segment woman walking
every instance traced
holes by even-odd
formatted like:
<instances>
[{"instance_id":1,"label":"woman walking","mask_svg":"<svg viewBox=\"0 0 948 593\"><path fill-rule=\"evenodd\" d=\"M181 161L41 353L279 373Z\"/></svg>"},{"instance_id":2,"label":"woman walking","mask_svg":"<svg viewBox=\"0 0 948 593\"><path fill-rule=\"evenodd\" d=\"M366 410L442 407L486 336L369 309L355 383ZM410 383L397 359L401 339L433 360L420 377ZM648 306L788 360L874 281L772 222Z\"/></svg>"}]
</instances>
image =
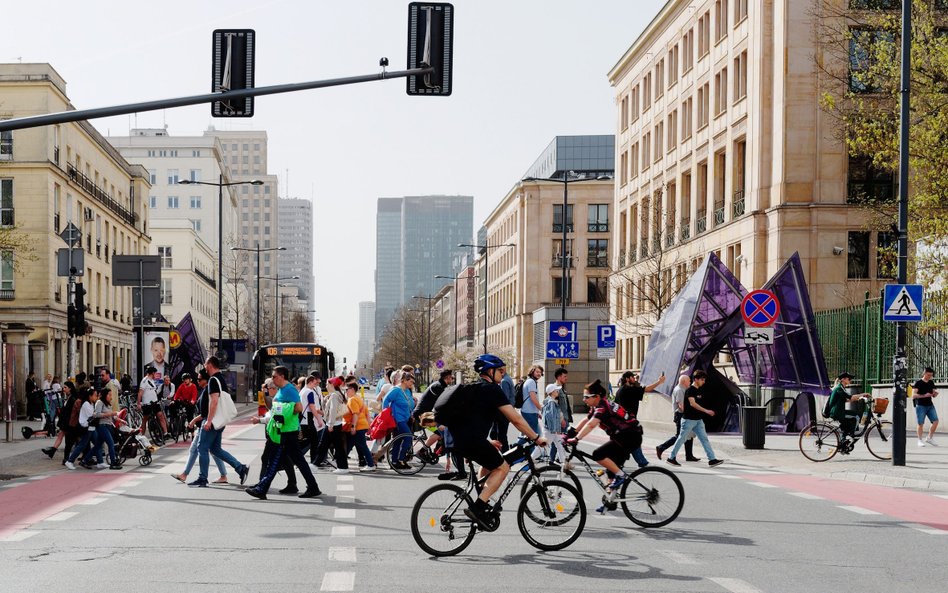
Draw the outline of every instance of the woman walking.
<instances>
[{"instance_id":1,"label":"woman walking","mask_svg":"<svg viewBox=\"0 0 948 593\"><path fill-rule=\"evenodd\" d=\"M334 448L336 467L333 474L349 474L347 452L347 436L343 428L345 415L349 412L346 395L340 388L343 383L342 377L334 377L329 381L331 388L328 399L327 418L327 440L331 442Z\"/></svg>"},{"instance_id":2,"label":"woman walking","mask_svg":"<svg viewBox=\"0 0 948 593\"><path fill-rule=\"evenodd\" d=\"M107 445L109 457L109 469L114 470L122 469L122 465L117 456L113 437L114 425L114 418L118 414L112 410L112 392L106 385L99 389L100 396L94 407L94 418L98 419L98 424L95 428L95 448L97 456L101 459L101 449L103 444Z\"/></svg>"},{"instance_id":3,"label":"woman walking","mask_svg":"<svg viewBox=\"0 0 948 593\"><path fill-rule=\"evenodd\" d=\"M81 401L77 406L77 392L74 382L66 380L62 387L65 398L66 398L61 411L58 415L57 424L59 431L53 446L44 448L43 447L42 452L52 459L59 446L65 441L64 457L63 464L70 453L76 438L76 431L72 428L75 426L72 422L74 417L77 426L78 420L78 412L81 405Z\"/></svg>"},{"instance_id":4,"label":"woman walking","mask_svg":"<svg viewBox=\"0 0 948 593\"><path fill-rule=\"evenodd\" d=\"M193 417L187 424L188 431L192 432L193 436L187 461L183 472L179 474L174 473L170 474L179 482L186 483L187 477L197 459L200 445L200 441L204 433L202 430L195 430L195 425L200 422L200 417ZM198 372L198 387L200 390L200 394L195 402L195 406L201 398L206 397L206 390L209 379L209 375L204 369ZM214 484L228 484L228 480L226 470L226 466L222 460L216 456L210 455L214 461L220 474L219 479L211 483Z\"/></svg>"},{"instance_id":5,"label":"woman walking","mask_svg":"<svg viewBox=\"0 0 948 593\"><path fill-rule=\"evenodd\" d=\"M368 407L358 392L358 385L354 383L346 384L347 405L349 412L350 435L348 441L347 453L355 447L359 457L360 471L375 471L376 466L366 441L366 434L369 427L369 412Z\"/></svg>"},{"instance_id":6,"label":"woman walking","mask_svg":"<svg viewBox=\"0 0 948 593\"><path fill-rule=\"evenodd\" d=\"M415 377L411 372L403 371L400 380L400 384L391 388L386 395L383 401L383 409L391 409L392 416L396 423L394 438L403 434L411 434L410 420L415 404L412 394L415 383ZM410 441L409 439L400 439L392 453L393 465L394 469L410 469L410 467L404 460Z\"/></svg>"}]
</instances>

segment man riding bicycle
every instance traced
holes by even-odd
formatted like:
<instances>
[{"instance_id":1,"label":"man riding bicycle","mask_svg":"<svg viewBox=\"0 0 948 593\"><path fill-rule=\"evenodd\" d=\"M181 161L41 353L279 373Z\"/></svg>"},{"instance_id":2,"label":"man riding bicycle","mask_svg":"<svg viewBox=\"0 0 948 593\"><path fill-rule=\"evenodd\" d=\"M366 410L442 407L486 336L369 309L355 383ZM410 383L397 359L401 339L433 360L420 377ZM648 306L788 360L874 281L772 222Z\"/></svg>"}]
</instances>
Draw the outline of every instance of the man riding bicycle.
<instances>
[{"instance_id":1,"label":"man riding bicycle","mask_svg":"<svg viewBox=\"0 0 948 593\"><path fill-rule=\"evenodd\" d=\"M486 530L491 520L490 497L500 488L511 468L499 451L500 441L489 441L488 436L492 426L499 417L505 418L537 445L545 447L546 441L533 430L510 403L499 386L506 372L506 365L499 357L489 354L477 356L473 366L480 378L478 382L462 386L440 397L435 407L436 421L447 426L453 437L455 452L481 465L480 475L487 478L472 508L465 509L465 515Z\"/></svg>"},{"instance_id":2,"label":"man riding bicycle","mask_svg":"<svg viewBox=\"0 0 948 593\"><path fill-rule=\"evenodd\" d=\"M588 416L576 427L577 435L566 442L574 444L598 427L603 429L611 439L593 451L592 458L615 476L607 487L615 492L628 478L621 467L630 456L634 456L641 467L648 464L641 452L642 436L643 432L641 426L635 417L626 413L620 405L606 400L606 390L599 379L585 386L583 400L589 408Z\"/></svg>"},{"instance_id":3,"label":"man riding bicycle","mask_svg":"<svg viewBox=\"0 0 948 593\"><path fill-rule=\"evenodd\" d=\"M851 411L847 412L845 406L846 402L857 402L866 394L862 393L850 396L847 391L853 378L851 374L843 371L838 377L829 397L827 408L829 412L829 416L839 422L844 439L853 439L859 418L861 414ZM841 447L840 453L848 453L851 447ZM848 440L843 443L849 444Z\"/></svg>"}]
</instances>

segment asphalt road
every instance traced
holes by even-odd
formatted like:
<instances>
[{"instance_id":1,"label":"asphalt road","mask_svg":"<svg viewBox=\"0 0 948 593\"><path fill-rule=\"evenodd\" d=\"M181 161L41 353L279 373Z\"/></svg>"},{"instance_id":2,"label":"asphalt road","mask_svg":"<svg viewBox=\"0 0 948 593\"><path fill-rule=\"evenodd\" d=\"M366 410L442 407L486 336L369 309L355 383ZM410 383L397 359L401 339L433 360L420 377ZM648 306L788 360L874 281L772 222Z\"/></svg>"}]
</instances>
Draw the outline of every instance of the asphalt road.
<instances>
[{"instance_id":1,"label":"asphalt road","mask_svg":"<svg viewBox=\"0 0 948 593\"><path fill-rule=\"evenodd\" d=\"M0 489L0 556L3 592L94 588L98 591L249 591L544 591L832 592L944 592L944 561L948 547L948 500L936 494L764 470L735 461L711 470L704 464L689 464L677 471L687 491L683 514L669 526L648 530L634 526L620 512L599 516L591 511L596 505L592 482L587 482L586 500L590 513L583 536L567 550L549 553L534 550L521 538L510 502L497 533L481 533L461 556L431 559L416 546L409 531L410 509L420 493L434 483L435 469L409 478L386 472L342 476L318 472L323 497L309 501L277 494L283 477L277 479L268 501L253 500L235 485L191 490L168 475L181 469L187 449L166 448L157 452L153 466L119 471L58 471L6 483ZM244 462L253 459L253 476L258 472L263 428L241 424L227 428L224 446Z\"/></svg>"}]
</instances>

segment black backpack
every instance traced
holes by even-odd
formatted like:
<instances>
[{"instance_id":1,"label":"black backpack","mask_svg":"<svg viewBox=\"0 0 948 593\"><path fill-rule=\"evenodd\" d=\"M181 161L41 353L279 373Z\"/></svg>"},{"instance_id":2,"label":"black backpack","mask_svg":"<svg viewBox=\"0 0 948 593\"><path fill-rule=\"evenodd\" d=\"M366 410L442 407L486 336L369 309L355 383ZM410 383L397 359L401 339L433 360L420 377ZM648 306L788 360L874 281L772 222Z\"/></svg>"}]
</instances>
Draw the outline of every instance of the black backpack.
<instances>
[{"instance_id":1,"label":"black backpack","mask_svg":"<svg viewBox=\"0 0 948 593\"><path fill-rule=\"evenodd\" d=\"M515 394L514 407L520 409L523 405L525 400L524 387L525 380L522 380L515 385Z\"/></svg>"},{"instance_id":2,"label":"black backpack","mask_svg":"<svg viewBox=\"0 0 948 593\"><path fill-rule=\"evenodd\" d=\"M469 385L453 385L446 388L438 397L433 407L434 417L436 423L440 425L445 425L449 427L453 424L463 422L465 409L465 389Z\"/></svg>"}]
</instances>

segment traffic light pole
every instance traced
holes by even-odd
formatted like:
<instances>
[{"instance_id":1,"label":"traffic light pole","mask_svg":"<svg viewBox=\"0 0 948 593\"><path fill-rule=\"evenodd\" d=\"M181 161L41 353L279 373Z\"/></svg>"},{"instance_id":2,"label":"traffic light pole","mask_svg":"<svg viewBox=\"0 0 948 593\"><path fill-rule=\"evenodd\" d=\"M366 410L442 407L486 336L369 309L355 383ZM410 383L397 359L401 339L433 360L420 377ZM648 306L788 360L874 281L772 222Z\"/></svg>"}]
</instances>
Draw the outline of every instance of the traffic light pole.
<instances>
[{"instance_id":1,"label":"traffic light pole","mask_svg":"<svg viewBox=\"0 0 948 593\"><path fill-rule=\"evenodd\" d=\"M75 307L75 276L73 272L73 263L72 259L73 249L71 244L68 248L69 253L68 258L68 268L69 274L67 288L67 327L71 327L72 320L69 316L69 306ZM68 336L66 370L63 381L73 372L75 342L71 332L66 331Z\"/></svg>"}]
</instances>

